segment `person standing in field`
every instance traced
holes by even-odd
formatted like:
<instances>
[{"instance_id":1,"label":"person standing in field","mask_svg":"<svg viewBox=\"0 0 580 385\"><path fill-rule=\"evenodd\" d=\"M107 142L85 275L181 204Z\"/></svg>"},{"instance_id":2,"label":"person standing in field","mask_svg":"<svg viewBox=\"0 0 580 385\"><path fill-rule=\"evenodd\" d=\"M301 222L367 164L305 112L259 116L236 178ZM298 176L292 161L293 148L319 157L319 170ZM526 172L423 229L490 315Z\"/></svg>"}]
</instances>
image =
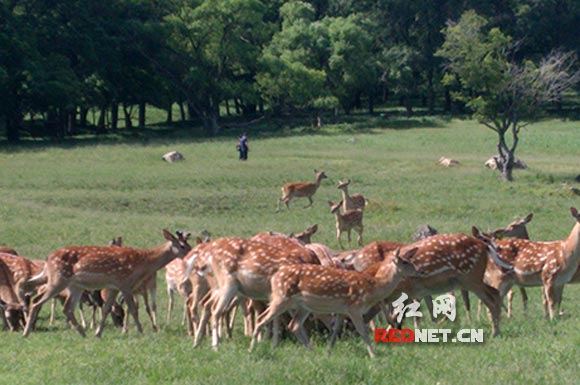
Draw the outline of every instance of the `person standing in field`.
<instances>
[{"instance_id":1,"label":"person standing in field","mask_svg":"<svg viewBox=\"0 0 580 385\"><path fill-rule=\"evenodd\" d=\"M238 141L237 148L240 154L239 156L239 160L244 160L244 161L248 159L248 153L249 149L247 135L245 132L239 137Z\"/></svg>"}]
</instances>

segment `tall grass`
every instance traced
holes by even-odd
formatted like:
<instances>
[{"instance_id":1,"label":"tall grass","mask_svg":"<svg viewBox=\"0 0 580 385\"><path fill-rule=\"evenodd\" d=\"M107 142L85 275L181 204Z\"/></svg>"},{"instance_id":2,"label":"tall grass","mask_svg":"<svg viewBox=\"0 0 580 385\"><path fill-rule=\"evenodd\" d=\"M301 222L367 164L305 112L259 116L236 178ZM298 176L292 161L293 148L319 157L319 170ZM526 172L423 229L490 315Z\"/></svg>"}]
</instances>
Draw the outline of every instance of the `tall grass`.
<instances>
[{"instance_id":1,"label":"tall grass","mask_svg":"<svg viewBox=\"0 0 580 385\"><path fill-rule=\"evenodd\" d=\"M250 161L238 162L235 147L236 136L212 140L166 138L129 144L92 142L87 145L43 145L1 148L0 157L0 243L11 246L30 258L44 258L53 250L67 245L104 244L112 237L122 235L127 246L150 247L162 242L161 229L209 230L215 236L248 236L264 230L295 232L318 222L320 229L314 239L337 250L333 221L326 200L340 200L337 179L352 178L351 192L361 192L371 201L365 212L364 242L376 240L409 241L418 224L428 223L442 232L468 232L473 224L485 229L497 228L532 211L536 214L528 229L533 239L548 240L565 238L574 224L567 208L579 205L579 198L570 190L580 169L578 159L580 139L575 122L551 121L531 126L523 133L517 155L529 165L528 170L516 171L514 183L503 183L496 172L485 169L482 164L496 149L493 133L471 121L430 118L396 122L378 119L365 128L355 123L327 127L318 131L304 130L304 135L277 137L250 131ZM142 316L146 331L142 337L132 328L127 336L109 325L100 341L92 336L84 339L65 325L61 314L53 328L48 326L46 308L41 314L38 330L26 340L16 333L0 333L0 383L94 384L99 383L153 384L306 383L402 383L463 384L577 383L580 334L576 328L580 319L579 288L570 285L564 292L565 317L550 323L542 318L540 289L530 289L531 306L525 318L517 299L513 320L502 319L502 336L492 339L488 319L468 323L460 310L460 320L444 327L484 328L486 341L483 345L435 344L377 345L379 359L369 360L361 340L351 337L338 341L331 357L325 353L326 336L313 336L315 349L310 353L290 338L277 349L264 342L251 354L246 353L249 342L238 327L232 340L224 342L216 354L206 344L194 351L176 315L155 334ZM274 212L284 182L314 180L314 169L325 170L329 177L317 192L312 209L304 209L305 200L291 201L291 211ZM161 161L161 154L171 150L183 152L187 161L171 165ZM165 320L166 297L162 274L158 274L160 319ZM435 163L442 155L458 159L462 165L448 170ZM425 318L423 327L438 327Z\"/></svg>"}]
</instances>

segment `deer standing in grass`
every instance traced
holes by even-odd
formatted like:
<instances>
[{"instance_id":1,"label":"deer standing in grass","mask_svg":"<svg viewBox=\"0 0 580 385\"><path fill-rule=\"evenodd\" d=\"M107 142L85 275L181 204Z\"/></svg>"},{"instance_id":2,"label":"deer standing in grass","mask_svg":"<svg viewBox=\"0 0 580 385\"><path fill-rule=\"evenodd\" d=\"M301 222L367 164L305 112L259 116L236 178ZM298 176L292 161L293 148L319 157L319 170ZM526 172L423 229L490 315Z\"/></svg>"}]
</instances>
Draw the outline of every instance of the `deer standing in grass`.
<instances>
[{"instance_id":1,"label":"deer standing in grass","mask_svg":"<svg viewBox=\"0 0 580 385\"><path fill-rule=\"evenodd\" d=\"M176 237L166 230L162 231L167 242L160 246L153 249L145 250L114 246L103 247L95 246L76 246L59 249L48 256L44 270L37 276L33 277L30 281L35 281L47 278L47 290L40 296L35 297L32 302L30 313L23 335L28 336L42 306L46 302L66 288L71 292L64 306L64 313L72 324L82 336L86 335L84 330L77 321L74 312L83 290L110 289L103 308L103 315L96 333L97 338L101 336L106 318L118 292L122 293L127 303L128 308L141 334L142 330L133 296L135 289L139 287L144 280L175 258L183 258L191 248L184 237L179 232Z\"/></svg>"},{"instance_id":2,"label":"deer standing in grass","mask_svg":"<svg viewBox=\"0 0 580 385\"><path fill-rule=\"evenodd\" d=\"M342 205L343 211L358 209L363 210L367 202L367 201L362 194L357 194L349 195L348 188L352 180L348 179L349 180L343 181L339 180L337 188L342 191Z\"/></svg>"},{"instance_id":3,"label":"deer standing in grass","mask_svg":"<svg viewBox=\"0 0 580 385\"><path fill-rule=\"evenodd\" d=\"M270 292L270 278L282 265L291 264L318 263L318 261L309 250L297 249L291 251L283 250L269 244L233 237L235 238L221 238L211 242L198 253L190 258L187 264L186 277L195 269L199 275L211 271L215 279L217 285L211 292L211 298L207 302L199 324L196 330L194 346L198 346L201 342L206 324L211 311L212 347L217 350L219 342L218 326L223 314L235 296L242 296L256 300L265 301L269 300ZM278 331L275 322L274 333L274 342L278 340Z\"/></svg>"},{"instance_id":4,"label":"deer standing in grass","mask_svg":"<svg viewBox=\"0 0 580 385\"><path fill-rule=\"evenodd\" d=\"M294 198L299 198L306 197L309 201L309 205L306 206L306 208L311 207L313 204L312 196L315 194L321 183L323 179L327 178L327 177L324 171L320 171L314 170L315 174L315 182L300 182L286 183L282 188L282 197L278 199L276 212L280 212L280 203L284 202L288 210L289 208L289 202Z\"/></svg>"},{"instance_id":5,"label":"deer standing in grass","mask_svg":"<svg viewBox=\"0 0 580 385\"><path fill-rule=\"evenodd\" d=\"M576 222L567 238L558 241L544 242L535 242L525 239L503 239L495 242L503 260L513 261L513 272L501 274L494 278L494 282L502 296L506 294L514 284L521 286L543 286L544 315L552 319L557 315L561 301L564 285L570 281L577 271L580 261L580 215L575 207L571 207L569 211Z\"/></svg>"},{"instance_id":6,"label":"deer standing in grass","mask_svg":"<svg viewBox=\"0 0 580 385\"><path fill-rule=\"evenodd\" d=\"M250 350L254 348L258 333L263 326L282 313L294 309L298 310L290 323L292 330L303 344L310 349L310 344L303 324L310 313L333 313L338 315L329 344L328 351L330 352L341 324L342 316L347 315L351 319L357 331L363 339L370 357L376 357L368 335L367 328L363 320L363 315L374 305L390 295L402 278L419 274L411 261L417 249L413 248L405 252L401 258L398 249L382 263L375 275L368 275L354 271L350 271L313 265L287 265L280 268L271 278L272 293L268 309L259 317L259 321L253 333Z\"/></svg>"},{"instance_id":7,"label":"deer standing in grass","mask_svg":"<svg viewBox=\"0 0 580 385\"><path fill-rule=\"evenodd\" d=\"M527 216L512 222L503 228L494 231L487 235L494 240L506 238L529 239L529 235L526 226L533 219L533 213L529 213ZM499 284L498 276L499 277L504 274L509 274L509 272L501 268L490 259L486 270L485 277L486 282L497 289ZM510 318L512 314L514 292L513 289L508 291L507 296L507 317ZM524 312L527 308L528 297L524 287L519 287L522 297ZM477 315L479 320L481 311L481 301L478 306L478 310ZM505 258L510 256L504 256L504 258L509 264L514 262Z\"/></svg>"},{"instance_id":8,"label":"deer standing in grass","mask_svg":"<svg viewBox=\"0 0 580 385\"><path fill-rule=\"evenodd\" d=\"M336 221L337 239L340 246L344 251L344 247L341 242L341 238L342 232L347 231L349 246L351 242L351 230L354 229L358 235L357 241L359 246L363 245L362 237L363 229L363 213L360 209L350 210L340 213L341 203L334 204L332 201L328 201L331 213L335 215Z\"/></svg>"},{"instance_id":9,"label":"deer standing in grass","mask_svg":"<svg viewBox=\"0 0 580 385\"><path fill-rule=\"evenodd\" d=\"M509 269L510 265L499 257L491 244L474 228L474 233L478 238L473 237L463 234L439 234L414 243L406 247L414 247L419 248L412 261L423 276L407 278L402 281L389 299L389 303L395 301L404 293L410 298L422 298L429 295L444 293L457 289L463 289L472 292L478 296L490 310L492 317L494 336L499 334L499 321L501 309L501 298L498 291L484 282L484 276L489 256L499 265Z\"/></svg>"}]
</instances>

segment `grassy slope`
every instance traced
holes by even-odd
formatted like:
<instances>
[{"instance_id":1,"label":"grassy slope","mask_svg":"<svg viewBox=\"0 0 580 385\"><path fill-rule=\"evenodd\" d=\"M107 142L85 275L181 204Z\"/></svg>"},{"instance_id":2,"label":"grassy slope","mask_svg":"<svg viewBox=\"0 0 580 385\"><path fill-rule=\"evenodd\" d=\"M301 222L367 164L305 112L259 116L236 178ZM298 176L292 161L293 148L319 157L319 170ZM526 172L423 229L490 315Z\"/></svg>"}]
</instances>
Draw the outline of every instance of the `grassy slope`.
<instances>
[{"instance_id":1,"label":"grassy slope","mask_svg":"<svg viewBox=\"0 0 580 385\"><path fill-rule=\"evenodd\" d=\"M127 244L145 248L161 242L160 228L200 230L207 227L215 236L248 236L263 230L298 231L316 222L321 226L315 239L337 249L333 221L325 201L341 199L335 183L338 178L353 178L351 192L361 192L371 200L365 215L365 242L382 239L408 241L418 224L428 223L442 232L466 232L475 224L485 229L498 227L533 210L535 217L529 229L533 239L550 240L564 237L573 225L567 207L579 205L579 198L568 190L577 174L580 137L575 123L552 121L532 126L523 133L518 156L529 164L528 171L516 172L514 184L501 183L496 174L482 167L495 148L494 134L470 121L442 121L435 119L410 121L393 130L390 121L379 122L359 135L351 126L329 127L319 134L280 138L250 135L250 162L238 163L234 135L230 141L167 140L138 144L99 144L75 147L4 148L0 155L0 243L10 245L31 258L44 258L50 251L68 244L103 244L115 235L123 235ZM463 317L451 327L485 328L486 342L482 345L378 345L379 359L370 361L359 338L339 341L331 357L325 355L325 337L315 337L316 348L312 354L290 340L274 351L266 342L252 354L247 354L248 341L237 328L233 341L225 341L220 353L211 352L207 344L195 351L176 317L156 335L147 324L145 336L138 336L133 328L127 336L107 327L102 340L84 339L63 327L62 319L49 329L44 309L39 331L25 341L17 334L1 333L0 383L225 383L389 383L559 383L577 383L580 335L577 330L580 314L577 286L565 289L564 307L568 316L551 324L542 319L539 288L530 290L531 307L525 320L517 297L515 318L502 322L502 337L491 340L488 320L466 324ZM292 202L292 211L274 214L280 186L287 181L312 180L314 168L325 170L329 176L315 197L315 207L303 211L304 201ZM169 165L159 159L164 152L177 149L187 157L184 163ZM440 168L435 161L443 155L461 160L461 166L453 169ZM159 284L160 319L164 321L166 298L160 273Z\"/></svg>"}]
</instances>

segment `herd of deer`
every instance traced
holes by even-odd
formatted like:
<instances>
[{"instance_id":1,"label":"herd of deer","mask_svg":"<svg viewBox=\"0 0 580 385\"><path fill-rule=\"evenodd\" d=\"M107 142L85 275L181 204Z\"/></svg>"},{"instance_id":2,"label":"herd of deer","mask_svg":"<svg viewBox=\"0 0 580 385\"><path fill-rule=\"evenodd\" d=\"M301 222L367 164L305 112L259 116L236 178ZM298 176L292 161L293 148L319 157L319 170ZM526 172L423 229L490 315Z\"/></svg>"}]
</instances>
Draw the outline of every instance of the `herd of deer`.
<instances>
[{"instance_id":1,"label":"herd of deer","mask_svg":"<svg viewBox=\"0 0 580 385\"><path fill-rule=\"evenodd\" d=\"M42 305L53 298L63 297L65 319L85 337L86 325L78 322L75 315L76 306L89 294L97 294L102 313L95 334L101 336L107 316L116 305L116 297L120 292L128 310L121 323L126 332L130 313L139 332L143 330L139 320L135 294L144 296L154 329L157 329L155 298L156 272L164 266L169 297L168 322L173 308L174 291L185 299L184 317L197 347L207 333L211 336L212 347L217 350L221 336L230 335L236 310L240 308L244 315L244 333L251 338L250 350L265 334L262 328L270 323L273 344L278 342L282 324L310 349L308 329L312 324L324 325L330 331L329 352L343 326L343 319L348 318L365 343L370 357L375 355L367 330L369 322L381 311L391 324L393 320L386 307L404 293L413 300L425 299L428 303L431 295L460 289L468 301L467 292L473 292L490 311L493 335L498 335L502 298L508 294L508 317L511 316L511 287L519 286L526 300L524 286L542 286L545 314L551 319L558 315L565 283L580 282L580 215L574 207L570 211L575 223L568 237L560 241L536 242L529 240L526 225L532 220L532 214L492 233L482 233L474 227L471 234L438 234L430 229L413 243L373 242L362 247L362 211L367 201L360 195L348 195L349 180L338 184L344 198L337 204L329 202L336 217L338 241L342 232L354 229L358 232L360 249L336 253L323 244L311 242L311 237L319 228L315 225L296 235L262 232L250 238L226 237L211 240L208 233L193 246L188 243L189 234L163 232L166 243L149 250L124 247L120 239L107 246L71 246L54 251L43 261L28 260L9 248L0 248L0 305L5 326L13 330L23 325L26 337L34 328ZM312 196L326 175L317 171L315 183L288 183L283 188L283 197L278 200L288 205L293 197L308 197L312 206ZM148 293L152 300L152 310L148 305Z\"/></svg>"}]
</instances>

